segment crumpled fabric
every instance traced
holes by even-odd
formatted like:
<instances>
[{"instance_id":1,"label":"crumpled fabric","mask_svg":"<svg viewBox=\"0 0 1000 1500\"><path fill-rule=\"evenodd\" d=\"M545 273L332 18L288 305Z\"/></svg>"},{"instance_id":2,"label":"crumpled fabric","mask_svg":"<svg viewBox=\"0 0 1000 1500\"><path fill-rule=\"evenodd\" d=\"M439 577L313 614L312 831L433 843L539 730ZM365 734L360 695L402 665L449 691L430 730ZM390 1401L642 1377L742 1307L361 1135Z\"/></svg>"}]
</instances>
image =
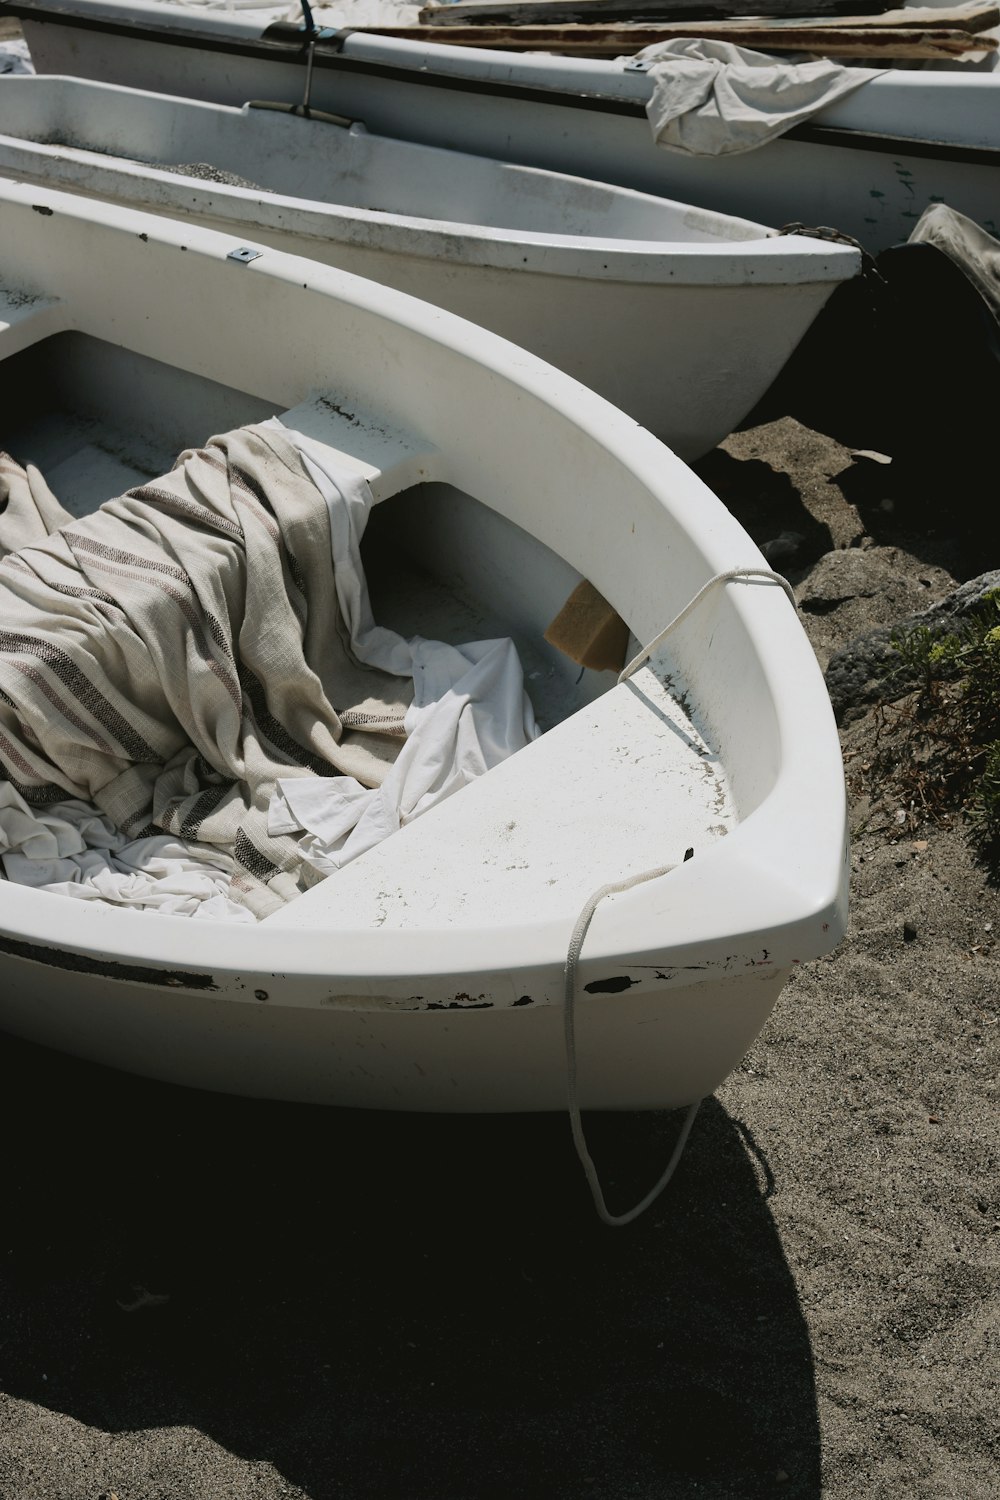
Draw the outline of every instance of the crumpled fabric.
<instances>
[{"instance_id":1,"label":"crumpled fabric","mask_svg":"<svg viewBox=\"0 0 1000 1500\"><path fill-rule=\"evenodd\" d=\"M160 834L131 840L94 806L74 799L32 809L8 782L0 781L0 863L7 880L83 900L98 900L116 907L254 924L255 918L248 908L229 899L228 893L235 863L219 850Z\"/></svg>"},{"instance_id":2,"label":"crumpled fabric","mask_svg":"<svg viewBox=\"0 0 1000 1500\"><path fill-rule=\"evenodd\" d=\"M0 42L0 75L31 75L35 71L27 45L22 39L10 39L4 42Z\"/></svg>"},{"instance_id":3,"label":"crumpled fabric","mask_svg":"<svg viewBox=\"0 0 1000 1500\"><path fill-rule=\"evenodd\" d=\"M277 776L342 773L371 786L380 783L403 741L405 711L413 695L410 676L363 668L352 651L332 586L335 567L327 508L281 425L238 429L182 454L172 470L0 558L0 769L31 807L71 798L93 803L133 839L154 832L214 845L236 859L231 895L262 917L299 893L302 861L294 840L276 840L266 833L267 809ZM0 528L20 544L35 510L40 533L51 523L51 495L4 457L0 474L6 498Z\"/></svg>"},{"instance_id":4,"label":"crumpled fabric","mask_svg":"<svg viewBox=\"0 0 1000 1500\"><path fill-rule=\"evenodd\" d=\"M280 780L271 804L269 830L273 833L298 833L306 860L322 876L340 868L457 791L520 748L537 732L524 698L521 665L509 638L451 647L443 643L414 639L408 643L412 650L415 698L407 714L408 739L380 787L369 789L349 777Z\"/></svg>"},{"instance_id":5,"label":"crumpled fabric","mask_svg":"<svg viewBox=\"0 0 1000 1500\"><path fill-rule=\"evenodd\" d=\"M728 42L685 37L656 44L640 51L636 57L654 64L649 70L653 91L645 108L657 146L687 155L718 156L743 153L765 144L879 75L881 70L850 68L825 59L791 63Z\"/></svg>"},{"instance_id":6,"label":"crumpled fabric","mask_svg":"<svg viewBox=\"0 0 1000 1500\"><path fill-rule=\"evenodd\" d=\"M360 542L373 500L366 481L335 460L330 450L295 432L288 433L305 467L326 500L330 513L332 547L340 562L334 578L338 601L358 661L380 671L413 677L413 697L404 717L405 741L380 786L366 787L350 775L279 779L269 807L268 832L273 836L294 835L305 860L322 877L340 868L529 743L539 732L523 683L522 668L513 642L508 638L455 645L415 637L406 639L374 622L360 566ZM358 559L356 570L347 560Z\"/></svg>"},{"instance_id":7,"label":"crumpled fabric","mask_svg":"<svg viewBox=\"0 0 1000 1500\"><path fill-rule=\"evenodd\" d=\"M73 522L73 516L56 499L38 468L29 462L24 468L4 452L0 454L0 559L27 547L32 547L44 542L54 531Z\"/></svg>"},{"instance_id":8,"label":"crumpled fabric","mask_svg":"<svg viewBox=\"0 0 1000 1500\"><path fill-rule=\"evenodd\" d=\"M507 639L454 646L417 637L407 639L376 624L372 614L359 548L373 500L362 474L327 447L288 430L274 418L256 429L265 442L290 445L300 458L311 493L329 525L317 528L308 551L312 565L328 579L325 624L345 637L357 673L405 682L398 710L399 734L390 762L365 784L359 779L369 762L345 757L342 775L307 774L291 759L266 812L264 832L270 840L289 842L306 885L334 871L525 745L538 734L514 644ZM146 911L241 921L265 914L259 900L248 904L243 888L247 876L228 846L186 838L190 816L177 829L121 831L105 811L73 795L51 802L35 796L35 806L9 781L0 781L0 867L8 880L61 894ZM24 550L10 550L4 568L20 576L72 519L59 505L36 470L26 470L0 454L0 535ZM373 734L347 730L339 743L342 749L356 733L371 742ZM327 564L317 542L328 537Z\"/></svg>"},{"instance_id":9,"label":"crumpled fabric","mask_svg":"<svg viewBox=\"0 0 1000 1500\"><path fill-rule=\"evenodd\" d=\"M338 3L324 4L318 0L310 7L317 26L333 29L382 25L409 25L417 23L421 5L403 0L342 0ZM304 24L303 10L296 0L291 5L284 0L268 5L265 0L166 0L180 9L236 14L239 18L259 22L262 28L278 21L300 26Z\"/></svg>"},{"instance_id":10,"label":"crumpled fabric","mask_svg":"<svg viewBox=\"0 0 1000 1500\"><path fill-rule=\"evenodd\" d=\"M983 297L1000 324L1000 242L972 220L944 204L934 204L924 210L907 243L933 245L957 264Z\"/></svg>"}]
</instances>

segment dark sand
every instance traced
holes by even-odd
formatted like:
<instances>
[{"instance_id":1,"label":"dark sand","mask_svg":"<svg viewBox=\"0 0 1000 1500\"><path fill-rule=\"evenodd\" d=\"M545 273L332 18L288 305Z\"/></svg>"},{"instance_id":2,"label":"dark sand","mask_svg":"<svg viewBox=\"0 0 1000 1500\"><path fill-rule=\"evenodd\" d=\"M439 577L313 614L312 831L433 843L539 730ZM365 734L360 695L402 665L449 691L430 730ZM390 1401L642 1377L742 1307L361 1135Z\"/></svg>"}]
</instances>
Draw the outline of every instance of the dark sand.
<instances>
[{"instance_id":1,"label":"dark sand","mask_svg":"<svg viewBox=\"0 0 1000 1500\"><path fill-rule=\"evenodd\" d=\"M216 1098L128 1078L0 1038L0 1091L5 1157L0 1274L0 1494L7 1500L343 1498L347 1500L481 1500L513 1496L749 1499L758 1496L986 1500L996 1495L998 1247L996 1069L1000 900L969 852L962 828L901 827L894 805L854 796L853 927L837 953L798 972L754 1050L699 1116L680 1170L660 1204L632 1229L606 1230L596 1221L562 1118L392 1118ZM789 420L739 434L706 461L705 472L762 544L787 530L799 533L793 576L820 659L861 628L904 615L948 591L960 548L947 529L913 532L879 501L879 473ZM592 1139L614 1207L634 1201L661 1168L677 1118L639 1116L593 1120ZM849 772L871 746L871 716L844 731Z\"/></svg>"}]
</instances>

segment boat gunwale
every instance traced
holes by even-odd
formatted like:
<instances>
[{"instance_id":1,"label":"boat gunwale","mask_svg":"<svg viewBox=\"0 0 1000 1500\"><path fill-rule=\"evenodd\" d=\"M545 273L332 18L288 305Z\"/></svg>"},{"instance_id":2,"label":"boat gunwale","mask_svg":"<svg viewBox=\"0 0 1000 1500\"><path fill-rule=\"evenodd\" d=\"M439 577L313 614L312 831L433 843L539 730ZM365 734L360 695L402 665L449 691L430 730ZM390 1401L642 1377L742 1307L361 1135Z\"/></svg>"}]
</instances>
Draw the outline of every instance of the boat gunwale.
<instances>
[{"instance_id":1,"label":"boat gunwale","mask_svg":"<svg viewBox=\"0 0 1000 1500\"><path fill-rule=\"evenodd\" d=\"M313 69L350 72L423 86L638 118L645 118L645 102L640 95L645 72L614 73L609 60L587 60L587 70L604 61L609 78L635 88L635 97L545 83L526 84L457 69L455 53L465 54L466 65L486 58L480 66L511 66L512 60L552 61L544 54L527 54L401 42L392 38L346 29L344 36L328 29L313 51ZM152 34L161 45L306 64L305 29L290 22L275 22L257 34L235 15L200 13L185 33L176 32L176 15L155 0L133 0L132 5L117 5L114 0L97 0L111 11L136 12L135 17L125 22L108 15L83 13L71 4L61 5L52 0L0 0L0 13L41 25L52 24L128 38ZM976 165L997 165L1000 148L911 134L902 136L876 129L824 123L795 125L771 145L786 141L887 153ZM933 92L961 82L963 87L1000 89L1000 73L964 72L958 68L937 73L899 69L872 75L871 85ZM354 55L357 48L387 42L414 49L412 63L378 61ZM447 71L430 71L425 59L447 64ZM198 23L207 21L217 29L198 30ZM580 63L580 59L558 58L559 63ZM842 110L850 107L850 100L830 108Z\"/></svg>"},{"instance_id":2,"label":"boat gunwale","mask_svg":"<svg viewBox=\"0 0 1000 1500\"><path fill-rule=\"evenodd\" d=\"M860 270L860 252L850 245L797 235L785 235L733 216L735 223L760 231L756 237L682 241L591 236L504 228L454 220L432 219L342 205L335 202L212 181L84 144L54 142L0 132L0 149L29 158L28 163L7 160L0 167L22 178L103 197L101 179L116 178L125 185L149 181L166 190L165 201L183 189L188 196L183 204L166 201L129 203L139 211L172 210L220 215L221 204L271 210L276 222L267 223L233 212L233 233L261 229L335 242L374 252L422 255L442 262L541 275L629 281L646 285L728 287L846 281ZM45 160L59 160L95 171L95 183L52 183L44 169ZM0 78L0 88L30 89L38 82L89 84L62 74ZM546 179L586 181L543 169L524 168ZM113 89L134 97L153 92L91 83L98 90ZM682 216L688 206L674 199L661 201ZM286 214L295 213L314 222L289 226ZM239 117L242 111L234 106L202 105ZM657 201L654 195L634 192L639 199ZM38 157L37 172L30 171L32 157ZM706 217L730 218L705 211Z\"/></svg>"}]
</instances>

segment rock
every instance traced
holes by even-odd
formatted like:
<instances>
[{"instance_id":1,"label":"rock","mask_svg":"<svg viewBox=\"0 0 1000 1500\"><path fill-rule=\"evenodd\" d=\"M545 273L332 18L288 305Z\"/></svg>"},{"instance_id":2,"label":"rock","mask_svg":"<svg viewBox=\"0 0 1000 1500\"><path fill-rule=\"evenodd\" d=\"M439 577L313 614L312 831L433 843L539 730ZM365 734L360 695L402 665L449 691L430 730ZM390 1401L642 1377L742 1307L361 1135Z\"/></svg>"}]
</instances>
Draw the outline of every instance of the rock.
<instances>
[{"instance_id":1,"label":"rock","mask_svg":"<svg viewBox=\"0 0 1000 1500\"><path fill-rule=\"evenodd\" d=\"M1000 570L993 570L967 582L952 591L943 599L929 608L900 618L895 624L880 626L857 636L832 656L826 670L827 686L838 722L844 724L864 711L866 705L879 700L891 701L912 690L916 682L892 644L893 635L921 626L945 633L981 606L987 594L1000 588Z\"/></svg>"},{"instance_id":2,"label":"rock","mask_svg":"<svg viewBox=\"0 0 1000 1500\"><path fill-rule=\"evenodd\" d=\"M826 683L838 724L843 724L862 713L867 705L880 699L890 701L902 695L912 687L912 680L906 673L901 659L891 641L897 627L880 627L856 638L832 656L826 670Z\"/></svg>"},{"instance_id":3,"label":"rock","mask_svg":"<svg viewBox=\"0 0 1000 1500\"><path fill-rule=\"evenodd\" d=\"M818 561L800 587L798 594L800 608L810 613L826 614L848 601L869 599L884 592L887 587L900 588L900 576L892 549L853 548L825 553Z\"/></svg>"},{"instance_id":4,"label":"rock","mask_svg":"<svg viewBox=\"0 0 1000 1500\"><path fill-rule=\"evenodd\" d=\"M822 666L856 639L882 624L887 625L926 607L927 601L947 595L955 586L954 577L942 568L929 566L898 548L872 545L827 552L798 583L796 594L806 630ZM866 679L867 669L862 667L862 682Z\"/></svg>"},{"instance_id":5,"label":"rock","mask_svg":"<svg viewBox=\"0 0 1000 1500\"><path fill-rule=\"evenodd\" d=\"M953 623L972 614L982 606L987 595L1000 589L1000 569L994 569L970 580L953 591L937 605L915 618L914 623L931 623L931 617L939 617L943 624Z\"/></svg>"},{"instance_id":6,"label":"rock","mask_svg":"<svg viewBox=\"0 0 1000 1500\"><path fill-rule=\"evenodd\" d=\"M795 557L805 539L802 533L790 530L781 531L779 536L762 544L760 550L771 565L781 562L787 561Z\"/></svg>"}]
</instances>

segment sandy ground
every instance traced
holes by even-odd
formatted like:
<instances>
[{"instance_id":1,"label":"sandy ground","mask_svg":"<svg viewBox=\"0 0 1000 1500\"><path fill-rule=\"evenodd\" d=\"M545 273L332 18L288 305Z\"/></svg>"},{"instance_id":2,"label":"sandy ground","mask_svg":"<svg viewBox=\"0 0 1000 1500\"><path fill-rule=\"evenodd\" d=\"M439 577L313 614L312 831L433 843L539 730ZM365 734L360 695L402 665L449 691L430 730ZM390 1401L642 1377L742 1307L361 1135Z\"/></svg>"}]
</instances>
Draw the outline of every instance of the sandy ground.
<instances>
[{"instance_id":1,"label":"sandy ground","mask_svg":"<svg viewBox=\"0 0 1000 1500\"><path fill-rule=\"evenodd\" d=\"M753 1051L699 1116L680 1170L658 1207L631 1229L611 1232L596 1222L562 1118L400 1119L216 1098L135 1080L0 1038L0 1110L5 1148L0 1273L0 1491L5 1500L214 1499L485 1500L519 1494L635 1500L916 1497L985 1500L996 1495L998 1235L996 1096L999 899L957 828L901 828L892 798L854 796L853 913L850 935L835 954L798 972ZM860 630L921 608L972 571L959 537L925 524L908 531L905 508L885 500L885 471L788 419L735 435L702 468L761 544L781 537L820 660ZM598 1118L590 1133L614 1205L633 1201L659 1171L678 1125L674 1117ZM843 731L851 780L872 742L870 714Z\"/></svg>"}]
</instances>

